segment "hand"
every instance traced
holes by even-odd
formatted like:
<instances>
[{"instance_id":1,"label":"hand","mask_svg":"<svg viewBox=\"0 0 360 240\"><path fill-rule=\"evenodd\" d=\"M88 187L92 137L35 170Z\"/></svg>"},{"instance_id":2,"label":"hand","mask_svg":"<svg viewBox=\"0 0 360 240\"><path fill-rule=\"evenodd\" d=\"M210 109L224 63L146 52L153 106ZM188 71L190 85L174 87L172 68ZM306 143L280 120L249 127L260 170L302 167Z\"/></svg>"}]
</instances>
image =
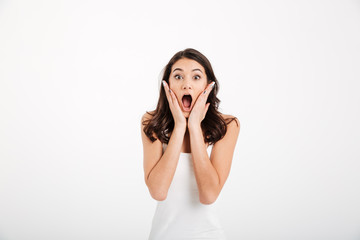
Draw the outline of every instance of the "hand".
<instances>
[{"instance_id":1,"label":"hand","mask_svg":"<svg viewBox=\"0 0 360 240\"><path fill-rule=\"evenodd\" d=\"M213 82L207 86L203 92L201 92L197 98L192 110L188 119L188 125L191 126L200 126L201 123L203 119L204 119L209 107L210 103L206 103L208 97L215 84L215 82Z\"/></svg>"},{"instance_id":2,"label":"hand","mask_svg":"<svg viewBox=\"0 0 360 240\"><path fill-rule=\"evenodd\" d=\"M175 126L184 126L186 129L187 123L187 121L183 114L179 104L177 98L175 94L169 87L167 83L163 79L163 84L166 95L173 118L174 118Z\"/></svg>"}]
</instances>

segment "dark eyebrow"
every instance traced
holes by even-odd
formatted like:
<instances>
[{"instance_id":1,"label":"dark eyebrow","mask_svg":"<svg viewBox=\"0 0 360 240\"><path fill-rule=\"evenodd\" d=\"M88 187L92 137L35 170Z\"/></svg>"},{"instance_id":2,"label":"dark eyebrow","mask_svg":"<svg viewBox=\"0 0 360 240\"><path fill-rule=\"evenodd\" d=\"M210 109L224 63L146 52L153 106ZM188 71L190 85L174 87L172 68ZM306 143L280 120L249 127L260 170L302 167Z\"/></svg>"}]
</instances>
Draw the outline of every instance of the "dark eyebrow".
<instances>
[{"instance_id":1,"label":"dark eyebrow","mask_svg":"<svg viewBox=\"0 0 360 240\"><path fill-rule=\"evenodd\" d=\"M182 71L184 71L180 68L176 68L172 71L175 72L177 70Z\"/></svg>"},{"instance_id":2,"label":"dark eyebrow","mask_svg":"<svg viewBox=\"0 0 360 240\"><path fill-rule=\"evenodd\" d=\"M180 68L176 68L172 71L175 72L177 70L182 71L184 70ZM191 71L200 71L201 73L203 72L199 69L194 69Z\"/></svg>"},{"instance_id":3,"label":"dark eyebrow","mask_svg":"<svg viewBox=\"0 0 360 240\"><path fill-rule=\"evenodd\" d=\"M201 73L203 72L199 69L194 69L191 71L200 71Z\"/></svg>"}]
</instances>

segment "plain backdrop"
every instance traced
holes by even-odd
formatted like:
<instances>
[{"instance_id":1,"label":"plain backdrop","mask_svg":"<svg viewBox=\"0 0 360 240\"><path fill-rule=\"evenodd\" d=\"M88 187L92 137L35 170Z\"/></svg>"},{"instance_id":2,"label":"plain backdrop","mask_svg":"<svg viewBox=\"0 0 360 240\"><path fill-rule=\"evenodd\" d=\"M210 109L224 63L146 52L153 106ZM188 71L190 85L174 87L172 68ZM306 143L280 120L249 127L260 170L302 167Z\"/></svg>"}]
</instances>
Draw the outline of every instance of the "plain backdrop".
<instances>
[{"instance_id":1,"label":"plain backdrop","mask_svg":"<svg viewBox=\"0 0 360 240\"><path fill-rule=\"evenodd\" d=\"M210 59L220 84L220 112L234 115L240 120L241 128L229 177L216 203L220 220L230 240L360 240L360 234L360 94L360 1L319 1L187 1L81 1L1 0L0 5L0 240L83 240L147 239L156 204L150 195L144 181L140 120L144 113L155 108L158 99L160 71L176 52L189 47L197 49Z\"/></svg>"}]
</instances>

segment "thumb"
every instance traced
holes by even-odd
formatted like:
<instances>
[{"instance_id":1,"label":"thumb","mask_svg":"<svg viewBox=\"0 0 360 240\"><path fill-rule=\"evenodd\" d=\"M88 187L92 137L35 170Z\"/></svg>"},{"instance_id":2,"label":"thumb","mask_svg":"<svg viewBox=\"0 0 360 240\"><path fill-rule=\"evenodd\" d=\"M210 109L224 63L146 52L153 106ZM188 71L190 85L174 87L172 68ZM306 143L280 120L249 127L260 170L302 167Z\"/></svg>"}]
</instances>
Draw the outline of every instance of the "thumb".
<instances>
[{"instance_id":1,"label":"thumb","mask_svg":"<svg viewBox=\"0 0 360 240\"><path fill-rule=\"evenodd\" d=\"M205 114L206 114L210 105L210 103L207 103L205 107Z\"/></svg>"}]
</instances>

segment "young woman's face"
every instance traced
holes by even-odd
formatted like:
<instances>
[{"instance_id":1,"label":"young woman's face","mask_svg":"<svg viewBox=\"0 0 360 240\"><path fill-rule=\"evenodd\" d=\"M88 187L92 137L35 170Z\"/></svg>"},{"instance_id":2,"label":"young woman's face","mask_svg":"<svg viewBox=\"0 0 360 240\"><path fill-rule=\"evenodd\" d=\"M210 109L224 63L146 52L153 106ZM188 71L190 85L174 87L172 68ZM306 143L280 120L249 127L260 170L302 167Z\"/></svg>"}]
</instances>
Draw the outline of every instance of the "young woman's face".
<instances>
[{"instance_id":1,"label":"young woman's face","mask_svg":"<svg viewBox=\"0 0 360 240\"><path fill-rule=\"evenodd\" d=\"M200 93L204 91L207 85L207 77L204 68L197 61L186 58L182 58L173 64L170 75L169 80L169 85L171 89L175 94L185 117L188 118L195 102Z\"/></svg>"}]
</instances>

